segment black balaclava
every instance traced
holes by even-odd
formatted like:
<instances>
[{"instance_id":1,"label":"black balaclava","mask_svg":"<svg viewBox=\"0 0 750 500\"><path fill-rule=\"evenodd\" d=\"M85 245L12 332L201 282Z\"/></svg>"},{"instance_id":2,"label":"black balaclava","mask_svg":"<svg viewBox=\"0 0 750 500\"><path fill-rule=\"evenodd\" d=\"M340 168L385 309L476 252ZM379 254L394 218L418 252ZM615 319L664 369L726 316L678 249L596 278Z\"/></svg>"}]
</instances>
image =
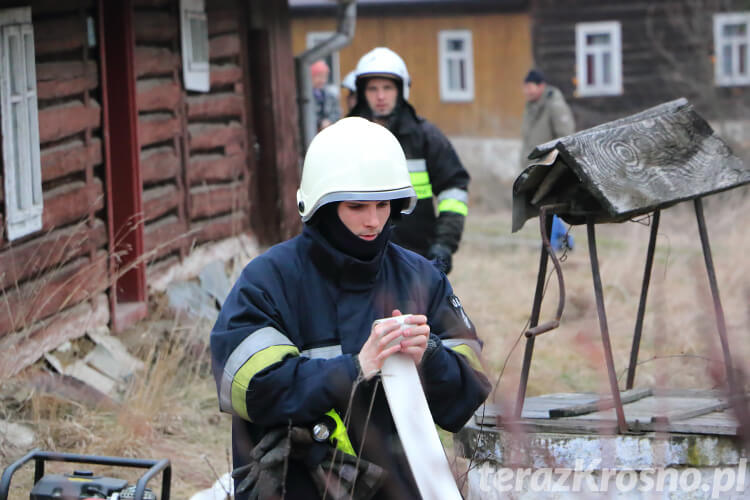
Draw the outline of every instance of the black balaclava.
<instances>
[{"instance_id":1,"label":"black balaclava","mask_svg":"<svg viewBox=\"0 0 750 500\"><path fill-rule=\"evenodd\" d=\"M379 235L373 241L367 241L359 237L350 231L340 219L337 212L338 203L330 203L323 206L317 211L315 224L322 235L336 249L359 260L366 261L371 260L380 253L389 241L392 228L390 218L386 223Z\"/></svg>"}]
</instances>

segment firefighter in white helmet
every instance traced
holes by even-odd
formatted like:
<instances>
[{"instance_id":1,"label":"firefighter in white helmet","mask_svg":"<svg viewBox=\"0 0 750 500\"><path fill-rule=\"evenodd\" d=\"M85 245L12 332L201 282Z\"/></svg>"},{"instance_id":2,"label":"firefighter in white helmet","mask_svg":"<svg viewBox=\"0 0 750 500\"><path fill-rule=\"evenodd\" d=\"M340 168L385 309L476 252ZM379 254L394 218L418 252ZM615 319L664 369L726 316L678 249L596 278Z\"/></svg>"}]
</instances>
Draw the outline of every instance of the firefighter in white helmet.
<instances>
[{"instance_id":1,"label":"firefighter in white helmet","mask_svg":"<svg viewBox=\"0 0 750 500\"><path fill-rule=\"evenodd\" d=\"M341 83L341 87L346 90L345 94L346 110L347 113L352 110L355 106L357 101L357 97L355 81L355 71L353 70L344 77Z\"/></svg>"},{"instance_id":2,"label":"firefighter in white helmet","mask_svg":"<svg viewBox=\"0 0 750 500\"><path fill-rule=\"evenodd\" d=\"M237 500L252 498L277 498L284 486L286 499L312 499L324 496L326 473L342 472L340 464L359 468L355 487L351 474L340 473L343 492L326 491L328 498L418 499L419 495L377 376L384 360L398 351L409 356L418 365L435 424L454 433L460 429L491 390L479 361L481 342L447 279L429 261L390 242L392 221L412 210L416 200L403 151L391 132L362 118L344 118L316 135L306 154L297 201L304 227L302 234L271 248L248 264L225 301L210 337L213 368L221 410L233 414L233 449ZM396 319L375 324L375 320L411 313L402 331ZM389 343L403 333L405 339L388 348Z\"/></svg>"},{"instance_id":3,"label":"firefighter in white helmet","mask_svg":"<svg viewBox=\"0 0 750 500\"><path fill-rule=\"evenodd\" d=\"M360 58L355 71L357 92L357 103L349 116L359 116L369 119L387 127L398 139L408 160L410 176L418 198L417 206L413 214L399 222L394 231L393 241L434 261L438 268L447 274L452 269L452 255L458 249L468 211L468 188L470 177L447 138L436 126L418 115L409 102L411 80L406 65L400 56L386 47L377 47Z\"/></svg>"}]
</instances>

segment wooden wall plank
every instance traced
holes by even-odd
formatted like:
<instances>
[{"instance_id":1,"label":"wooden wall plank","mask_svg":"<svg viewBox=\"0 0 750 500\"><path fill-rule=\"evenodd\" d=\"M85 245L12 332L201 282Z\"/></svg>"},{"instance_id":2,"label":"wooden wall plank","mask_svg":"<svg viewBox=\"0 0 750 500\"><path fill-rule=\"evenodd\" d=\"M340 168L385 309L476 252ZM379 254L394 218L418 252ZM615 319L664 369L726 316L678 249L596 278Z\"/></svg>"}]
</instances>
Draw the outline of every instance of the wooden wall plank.
<instances>
[{"instance_id":1,"label":"wooden wall plank","mask_svg":"<svg viewBox=\"0 0 750 500\"><path fill-rule=\"evenodd\" d=\"M240 212L233 213L192 224L193 231L190 237L192 242L199 243L210 241L216 241L233 236L243 232L248 223L247 214Z\"/></svg>"},{"instance_id":2,"label":"wooden wall plank","mask_svg":"<svg viewBox=\"0 0 750 500\"><path fill-rule=\"evenodd\" d=\"M232 117L236 118L241 117L244 111L244 101L241 95L227 93L189 96L187 99L187 107L188 119L192 120L206 118L225 118Z\"/></svg>"},{"instance_id":3,"label":"wooden wall plank","mask_svg":"<svg viewBox=\"0 0 750 500\"><path fill-rule=\"evenodd\" d=\"M135 74L137 78L147 75L169 75L179 67L180 63L180 56L169 49L165 48L161 48L137 46L134 51L135 61Z\"/></svg>"},{"instance_id":4,"label":"wooden wall plank","mask_svg":"<svg viewBox=\"0 0 750 500\"><path fill-rule=\"evenodd\" d=\"M44 210L42 218L42 231L48 231L78 221L85 220L90 210L99 211L104 207L103 187L100 179L94 178L91 184L80 181L67 183L48 191L44 192Z\"/></svg>"},{"instance_id":5,"label":"wooden wall plank","mask_svg":"<svg viewBox=\"0 0 750 500\"><path fill-rule=\"evenodd\" d=\"M41 151L42 180L45 182L77 172L84 170L89 165L94 166L102 163L102 147L100 138L93 138L87 147L82 140L75 140L50 148L46 148Z\"/></svg>"},{"instance_id":6,"label":"wooden wall plank","mask_svg":"<svg viewBox=\"0 0 750 500\"><path fill-rule=\"evenodd\" d=\"M174 39L179 37L179 33L178 29L179 25L174 15L170 12L161 12L153 10L148 10L140 11L136 10L134 13L134 30L136 43L143 42L169 42Z\"/></svg>"},{"instance_id":7,"label":"wooden wall plank","mask_svg":"<svg viewBox=\"0 0 750 500\"><path fill-rule=\"evenodd\" d=\"M244 205L247 198L241 181L231 183L197 186L190 190L191 201L189 214L192 219L209 217L239 210Z\"/></svg>"},{"instance_id":8,"label":"wooden wall plank","mask_svg":"<svg viewBox=\"0 0 750 500\"><path fill-rule=\"evenodd\" d=\"M239 82L242 80L242 70L239 66L231 64L212 64L210 68L211 73L210 78L210 84L212 88L219 87Z\"/></svg>"},{"instance_id":9,"label":"wooden wall plank","mask_svg":"<svg viewBox=\"0 0 750 500\"><path fill-rule=\"evenodd\" d=\"M144 185L151 183L173 178L178 174L181 165L180 160L173 147L162 147L146 150L141 152L140 164L141 166L142 178Z\"/></svg>"},{"instance_id":10,"label":"wooden wall plank","mask_svg":"<svg viewBox=\"0 0 750 500\"><path fill-rule=\"evenodd\" d=\"M139 112L147 111L168 110L175 110L181 102L181 87L171 79L167 80L149 80L137 82L137 103Z\"/></svg>"},{"instance_id":11,"label":"wooden wall plank","mask_svg":"<svg viewBox=\"0 0 750 500\"><path fill-rule=\"evenodd\" d=\"M36 70L38 85L41 82L72 79L92 74L98 75L98 69L95 61L86 61L76 60L72 61L38 62L36 65Z\"/></svg>"},{"instance_id":12,"label":"wooden wall plank","mask_svg":"<svg viewBox=\"0 0 750 500\"><path fill-rule=\"evenodd\" d=\"M0 290L4 290L16 283L53 268L61 263L88 252L89 244L96 248L104 246L107 241L107 230L103 221L95 219L93 226L89 228L85 223L52 231L42 236L9 248L0 254L0 267L3 271L0 275Z\"/></svg>"},{"instance_id":13,"label":"wooden wall plank","mask_svg":"<svg viewBox=\"0 0 750 500\"><path fill-rule=\"evenodd\" d=\"M238 179L244 175L246 167L246 159L244 154L239 154L228 156L214 154L212 155L193 155L189 161L187 174L188 184L192 186L196 184L218 182Z\"/></svg>"},{"instance_id":14,"label":"wooden wall plank","mask_svg":"<svg viewBox=\"0 0 750 500\"><path fill-rule=\"evenodd\" d=\"M0 314L0 332L11 332L29 326L83 300L87 299L104 290L109 282L107 275L107 253L99 250L93 260L87 256L76 259L34 281L29 282L18 288L10 291L3 296L9 314Z\"/></svg>"},{"instance_id":15,"label":"wooden wall plank","mask_svg":"<svg viewBox=\"0 0 750 500\"><path fill-rule=\"evenodd\" d=\"M225 34L214 37L209 40L210 59L218 59L236 56L239 54L240 46L240 40L238 34L234 33L230 34Z\"/></svg>"},{"instance_id":16,"label":"wooden wall plank","mask_svg":"<svg viewBox=\"0 0 750 500\"><path fill-rule=\"evenodd\" d=\"M190 151L205 150L210 150L218 148L224 148L226 155L228 150L234 150L233 146L239 145L243 144L246 132L242 126L237 122L233 122L228 125L202 124L192 124L188 126L189 134L189 143Z\"/></svg>"},{"instance_id":17,"label":"wooden wall plank","mask_svg":"<svg viewBox=\"0 0 750 500\"><path fill-rule=\"evenodd\" d=\"M73 16L62 16L58 15L53 18L34 19L34 38L35 52L37 56L47 55L55 53L71 51L82 48L86 42L86 34L83 21L77 13Z\"/></svg>"},{"instance_id":18,"label":"wooden wall plank","mask_svg":"<svg viewBox=\"0 0 750 500\"><path fill-rule=\"evenodd\" d=\"M171 215L146 226L144 229L144 249L150 260L157 258L178 249L185 244L187 234L187 226L185 221L180 220L177 216Z\"/></svg>"},{"instance_id":19,"label":"wooden wall plank","mask_svg":"<svg viewBox=\"0 0 750 500\"><path fill-rule=\"evenodd\" d=\"M70 102L63 105L46 108L39 110L39 131L41 143L53 141L79 133L87 129L99 128L101 121L101 110L99 104L90 99L88 107L79 101Z\"/></svg>"},{"instance_id":20,"label":"wooden wall plank","mask_svg":"<svg viewBox=\"0 0 750 500\"><path fill-rule=\"evenodd\" d=\"M162 216L171 211L174 211L182 201L182 192L178 190L176 185L172 184L167 184L143 190L143 202L144 220L147 222Z\"/></svg>"},{"instance_id":21,"label":"wooden wall plank","mask_svg":"<svg viewBox=\"0 0 750 500\"><path fill-rule=\"evenodd\" d=\"M208 24L209 36L226 33L236 33L239 29L239 21L236 8L234 9L211 10L208 16Z\"/></svg>"},{"instance_id":22,"label":"wooden wall plank","mask_svg":"<svg viewBox=\"0 0 750 500\"><path fill-rule=\"evenodd\" d=\"M94 73L90 73L85 75L67 79L60 79L48 81L42 81L38 82L37 91L37 95L40 100L49 99L58 99L63 97L72 96L96 89L99 86L98 75Z\"/></svg>"},{"instance_id":23,"label":"wooden wall plank","mask_svg":"<svg viewBox=\"0 0 750 500\"><path fill-rule=\"evenodd\" d=\"M171 139L180 133L182 129L180 121L171 114L158 114L139 118L138 129L138 136L141 147Z\"/></svg>"}]
</instances>

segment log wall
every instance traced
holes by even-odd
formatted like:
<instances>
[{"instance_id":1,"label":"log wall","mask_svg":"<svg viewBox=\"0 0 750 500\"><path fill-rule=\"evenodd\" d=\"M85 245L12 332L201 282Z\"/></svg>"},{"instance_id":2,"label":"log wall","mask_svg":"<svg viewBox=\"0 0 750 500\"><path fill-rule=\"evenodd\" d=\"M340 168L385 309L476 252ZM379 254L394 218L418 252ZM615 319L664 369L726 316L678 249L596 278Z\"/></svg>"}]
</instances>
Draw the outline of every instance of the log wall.
<instances>
[{"instance_id":1,"label":"log wall","mask_svg":"<svg viewBox=\"0 0 750 500\"><path fill-rule=\"evenodd\" d=\"M149 275L175 263L187 254L194 245L230 236L248 228L248 168L247 145L248 122L246 118L238 6L234 0L207 2L211 69L211 88L209 93L185 91L182 81L179 3L174 0L134 0L135 54L141 171L143 182L144 244L149 260Z\"/></svg>"},{"instance_id":2,"label":"log wall","mask_svg":"<svg viewBox=\"0 0 750 500\"><path fill-rule=\"evenodd\" d=\"M60 311L71 308L102 293L107 286L107 241L101 120L98 46L89 46L87 34L87 17L96 18L94 0L78 0L73 2L31 1L32 19L34 30L44 206L42 230L11 242L5 239L4 231L0 232L0 340L11 331L25 328ZM4 224L4 190L0 189L0 221Z\"/></svg>"}]
</instances>

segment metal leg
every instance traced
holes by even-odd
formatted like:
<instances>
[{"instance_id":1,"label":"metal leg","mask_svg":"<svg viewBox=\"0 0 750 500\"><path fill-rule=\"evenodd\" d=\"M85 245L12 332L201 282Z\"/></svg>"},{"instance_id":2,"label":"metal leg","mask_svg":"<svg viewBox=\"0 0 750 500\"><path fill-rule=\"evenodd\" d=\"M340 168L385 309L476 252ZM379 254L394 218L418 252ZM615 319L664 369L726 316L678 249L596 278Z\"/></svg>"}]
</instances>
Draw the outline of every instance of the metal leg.
<instances>
[{"instance_id":1,"label":"metal leg","mask_svg":"<svg viewBox=\"0 0 750 500\"><path fill-rule=\"evenodd\" d=\"M537 326L539 319L544 290L545 280L548 258L547 247L543 241L541 248L539 269L532 310L529 322L529 329ZM520 419L522 413L533 351L535 336L527 337L519 387L517 395L515 410L515 418ZM552 215L546 215L544 220L548 237L551 229Z\"/></svg>"},{"instance_id":2,"label":"metal leg","mask_svg":"<svg viewBox=\"0 0 750 500\"><path fill-rule=\"evenodd\" d=\"M654 211L651 223L650 236L640 298L631 351L627 377L626 389L633 389L636 368L641 337L647 298L655 250L656 241L660 218L660 209Z\"/></svg>"},{"instance_id":3,"label":"metal leg","mask_svg":"<svg viewBox=\"0 0 750 500\"><path fill-rule=\"evenodd\" d=\"M589 217L587 221L587 229L588 243L596 300L602 340L610 385L620 433L626 433L628 429L620 396L614 364L604 305L603 292L599 269L595 238L595 227L593 218Z\"/></svg>"},{"instance_id":4,"label":"metal leg","mask_svg":"<svg viewBox=\"0 0 750 500\"><path fill-rule=\"evenodd\" d=\"M695 198L694 204L705 262L712 295L718 330L726 369L728 386L731 394L733 395L736 388L734 381L734 375L728 341L724 314L720 299L718 287L704 216L702 202L702 198Z\"/></svg>"}]
</instances>

